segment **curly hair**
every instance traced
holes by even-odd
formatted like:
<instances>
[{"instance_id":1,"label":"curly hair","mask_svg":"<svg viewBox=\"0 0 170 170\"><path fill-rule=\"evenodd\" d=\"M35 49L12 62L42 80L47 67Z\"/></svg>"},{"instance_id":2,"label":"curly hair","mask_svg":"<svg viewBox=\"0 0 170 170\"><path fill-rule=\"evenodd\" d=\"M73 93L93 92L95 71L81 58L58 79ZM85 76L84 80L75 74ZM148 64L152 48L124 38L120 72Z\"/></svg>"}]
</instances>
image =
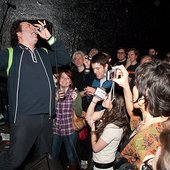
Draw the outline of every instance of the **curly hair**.
<instances>
[{"instance_id":1,"label":"curly hair","mask_svg":"<svg viewBox=\"0 0 170 170\"><path fill-rule=\"evenodd\" d=\"M101 119L97 121L96 122L96 131L97 139L99 139L99 138L103 132L105 127L110 123L112 123L120 128L123 128L123 137L120 143L120 145L124 143L124 141L128 138L128 134L130 133L129 119L127 115L125 103L124 99L121 95L115 94L115 100L113 102L113 107L110 111L106 110L105 111Z\"/></svg>"},{"instance_id":2,"label":"curly hair","mask_svg":"<svg viewBox=\"0 0 170 170\"><path fill-rule=\"evenodd\" d=\"M159 61L155 62L151 62L140 65L136 70L135 77L135 84L138 90L139 94L139 96L137 100L143 96L145 100L145 109L148 109L149 113L154 116L156 117L160 116L164 116L166 117L170 116L170 87L169 89L170 81L170 65L166 63Z\"/></svg>"}]
</instances>

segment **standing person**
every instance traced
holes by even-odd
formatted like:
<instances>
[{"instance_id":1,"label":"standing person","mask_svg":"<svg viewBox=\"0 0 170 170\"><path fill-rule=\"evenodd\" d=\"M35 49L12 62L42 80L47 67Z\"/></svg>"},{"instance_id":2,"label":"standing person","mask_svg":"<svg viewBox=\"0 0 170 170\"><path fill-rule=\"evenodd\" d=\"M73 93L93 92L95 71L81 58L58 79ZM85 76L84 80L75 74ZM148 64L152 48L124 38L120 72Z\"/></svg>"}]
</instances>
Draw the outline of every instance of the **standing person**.
<instances>
[{"instance_id":1,"label":"standing person","mask_svg":"<svg viewBox=\"0 0 170 170\"><path fill-rule=\"evenodd\" d=\"M93 79L94 81L95 76L90 67L90 62L91 62L83 52L79 50L79 51L74 52L72 59L72 61L74 64L76 68L73 72L74 81L73 82L74 86L78 89L81 95L82 99L82 106L84 111L86 111L88 107L89 104L87 100L85 91L85 87L93 85L92 84ZM88 72L86 71L87 69L89 70Z\"/></svg>"},{"instance_id":2,"label":"standing person","mask_svg":"<svg viewBox=\"0 0 170 170\"><path fill-rule=\"evenodd\" d=\"M135 77L135 72L136 68L140 65L139 64L137 60L139 57L139 50L135 48L131 48L127 50L127 56L128 54L127 58L128 56L127 62L125 66L127 70L129 73L129 82L131 90L133 89Z\"/></svg>"},{"instance_id":3,"label":"standing person","mask_svg":"<svg viewBox=\"0 0 170 170\"><path fill-rule=\"evenodd\" d=\"M119 145L123 144L123 142L127 139L129 132L129 120L126 112L124 100L122 96L118 95L113 96L112 91L107 95L105 96L103 102L102 100L102 105L104 109L100 111L95 111L95 107L98 101L100 101L99 97L94 96L88 108L87 112L86 119L88 123L91 128L91 143L93 151L93 156L94 170L103 170L101 169L109 170L113 170L113 167L116 154Z\"/></svg>"},{"instance_id":4,"label":"standing person","mask_svg":"<svg viewBox=\"0 0 170 170\"><path fill-rule=\"evenodd\" d=\"M75 107L82 111L81 106L81 98L80 94L73 89L73 78L72 73L71 71L66 69L67 70L62 70L59 74L58 80L58 84L59 88L56 93L56 98L58 101L56 105L56 116L54 120L53 129L53 136L52 155L53 159L58 160L59 160L60 152L62 144L64 144L64 145L69 163L69 170L76 170L78 167L78 158L76 150L77 134L77 132L73 130L72 121L72 115L73 109ZM73 102L74 106L73 108Z\"/></svg>"},{"instance_id":5,"label":"standing person","mask_svg":"<svg viewBox=\"0 0 170 170\"><path fill-rule=\"evenodd\" d=\"M128 81L128 72L123 65L114 67L119 70L121 74L119 78L112 79L121 86L123 87L124 94L125 98L127 111L130 117L131 127L136 127L131 135L130 140L121 153L121 156L125 157L131 164L135 165L136 169L138 169L142 163L145 157L152 154L155 154L158 147L160 145L159 136L162 130L169 127L170 123L170 106L169 102L170 96L170 90L169 86L170 82L170 65L166 63L160 62L149 62L140 65L136 70L135 77L135 85L133 89L133 94L131 92ZM139 124L135 126L136 121L138 116L134 114L134 109L140 109L142 115L142 119Z\"/></svg>"},{"instance_id":6,"label":"standing person","mask_svg":"<svg viewBox=\"0 0 170 170\"><path fill-rule=\"evenodd\" d=\"M153 47L150 47L148 50L148 54L152 56L155 60L159 60L159 50L158 52L157 48Z\"/></svg>"},{"instance_id":7,"label":"standing person","mask_svg":"<svg viewBox=\"0 0 170 170\"><path fill-rule=\"evenodd\" d=\"M125 67L127 60L126 56L126 52L125 48L121 47L120 46L117 50L117 52L116 56L118 60L115 64L116 65L124 65Z\"/></svg>"},{"instance_id":8,"label":"standing person","mask_svg":"<svg viewBox=\"0 0 170 170\"><path fill-rule=\"evenodd\" d=\"M76 68L73 72L74 81L73 82L74 85L80 92L82 99L82 106L84 111L86 112L89 105L88 99L85 92L85 87L93 85L92 84L92 82L94 78L95 77L90 65L91 59L90 61L89 56L85 55L81 50L74 52L72 59L72 62L75 64ZM78 139L77 146L77 150L78 154L81 164L81 168L83 169L87 169L91 155L91 148L89 136L90 136L89 131L89 127L87 126L82 130L84 131L88 129L87 137L86 138L82 140L79 137ZM85 147L86 149L86 150L84 149Z\"/></svg>"},{"instance_id":9,"label":"standing person","mask_svg":"<svg viewBox=\"0 0 170 170\"><path fill-rule=\"evenodd\" d=\"M56 59L58 65L66 65L70 63L70 57L63 46L58 42L55 39L50 33L46 27L46 22L39 21L33 25L25 20L18 20L13 23L11 30L11 41L14 46L13 49L13 56L11 66L8 75L8 85L9 107L10 133L10 147L8 152L0 156L0 169L7 170L24 169L26 158L27 158L34 145L36 153L35 154L37 158L47 153L51 153L52 135L52 122L51 118L55 115L55 92L54 83L52 75L52 66L55 66ZM7 69L9 57L7 49L0 51L0 70ZM47 41L53 50L47 52L47 51L42 48L37 48L36 44L38 40L38 35Z\"/></svg>"},{"instance_id":10,"label":"standing person","mask_svg":"<svg viewBox=\"0 0 170 170\"><path fill-rule=\"evenodd\" d=\"M89 100L91 100L97 88L102 88L108 93L110 90L112 85L112 81L107 79L106 75L109 69L109 56L105 53L99 53L92 57L91 63L95 76L96 76L92 83L92 86L87 86L85 89L85 94L89 96ZM95 110L101 110L102 108L101 101L99 101L96 106Z\"/></svg>"}]
</instances>

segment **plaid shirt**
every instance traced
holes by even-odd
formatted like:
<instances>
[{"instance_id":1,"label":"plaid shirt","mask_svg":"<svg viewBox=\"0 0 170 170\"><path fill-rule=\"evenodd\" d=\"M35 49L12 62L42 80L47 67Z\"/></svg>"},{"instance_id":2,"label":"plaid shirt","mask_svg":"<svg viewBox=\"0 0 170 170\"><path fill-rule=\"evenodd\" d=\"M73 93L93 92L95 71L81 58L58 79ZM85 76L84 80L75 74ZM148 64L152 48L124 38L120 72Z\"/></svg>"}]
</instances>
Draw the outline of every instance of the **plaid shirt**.
<instances>
[{"instance_id":1,"label":"plaid shirt","mask_svg":"<svg viewBox=\"0 0 170 170\"><path fill-rule=\"evenodd\" d=\"M71 96L72 94L73 89L72 91L72 89L68 89L68 90L65 95L65 98L58 101L56 105L56 115L53 125L53 134L61 135L61 136L65 135L69 135L73 133L74 131L72 127L72 114L73 104L73 100Z\"/></svg>"}]
</instances>

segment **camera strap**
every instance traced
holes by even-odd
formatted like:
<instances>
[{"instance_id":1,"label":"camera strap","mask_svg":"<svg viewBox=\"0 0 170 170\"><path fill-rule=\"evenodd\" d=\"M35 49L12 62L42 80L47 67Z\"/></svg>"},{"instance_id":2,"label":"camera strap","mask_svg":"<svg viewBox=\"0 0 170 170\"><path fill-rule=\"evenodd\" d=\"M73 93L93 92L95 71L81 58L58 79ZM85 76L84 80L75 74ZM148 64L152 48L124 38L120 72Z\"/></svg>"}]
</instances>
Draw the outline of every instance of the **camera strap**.
<instances>
[{"instance_id":1,"label":"camera strap","mask_svg":"<svg viewBox=\"0 0 170 170\"><path fill-rule=\"evenodd\" d=\"M112 96L112 100L115 100L115 82L112 82L112 86L111 87L110 92Z\"/></svg>"}]
</instances>

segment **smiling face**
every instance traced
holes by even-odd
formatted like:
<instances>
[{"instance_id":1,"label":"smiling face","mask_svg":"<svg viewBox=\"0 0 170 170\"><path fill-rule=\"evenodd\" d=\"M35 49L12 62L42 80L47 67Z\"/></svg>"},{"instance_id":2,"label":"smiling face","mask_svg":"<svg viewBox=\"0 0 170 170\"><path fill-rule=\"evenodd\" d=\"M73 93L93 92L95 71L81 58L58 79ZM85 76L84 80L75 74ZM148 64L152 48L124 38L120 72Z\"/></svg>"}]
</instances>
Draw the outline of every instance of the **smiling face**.
<instances>
[{"instance_id":1,"label":"smiling face","mask_svg":"<svg viewBox=\"0 0 170 170\"><path fill-rule=\"evenodd\" d=\"M122 61L126 59L126 54L124 49L118 49L117 52L117 57L119 61Z\"/></svg>"},{"instance_id":2,"label":"smiling face","mask_svg":"<svg viewBox=\"0 0 170 170\"><path fill-rule=\"evenodd\" d=\"M71 84L72 83L70 78L71 77L67 76L67 74L63 72L61 75L61 76L59 80L59 84L61 88L69 88L69 87Z\"/></svg>"}]
</instances>

